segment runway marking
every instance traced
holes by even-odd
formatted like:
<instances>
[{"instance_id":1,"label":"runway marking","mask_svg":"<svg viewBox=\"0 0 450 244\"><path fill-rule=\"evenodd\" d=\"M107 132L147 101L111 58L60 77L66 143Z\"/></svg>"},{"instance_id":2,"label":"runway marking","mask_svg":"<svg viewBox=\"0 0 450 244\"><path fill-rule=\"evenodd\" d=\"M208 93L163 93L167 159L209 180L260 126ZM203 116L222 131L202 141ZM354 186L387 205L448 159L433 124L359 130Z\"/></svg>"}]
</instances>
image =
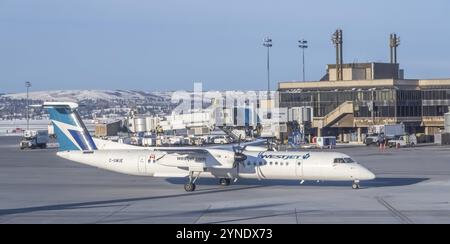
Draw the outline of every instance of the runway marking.
<instances>
[{"instance_id":1,"label":"runway marking","mask_svg":"<svg viewBox=\"0 0 450 244\"><path fill-rule=\"evenodd\" d=\"M411 220L405 215L398 210L396 209L385 200L381 197L378 196L374 198L387 209L389 210L389 212L403 224L413 224L415 223Z\"/></svg>"},{"instance_id":2,"label":"runway marking","mask_svg":"<svg viewBox=\"0 0 450 244\"><path fill-rule=\"evenodd\" d=\"M98 224L102 222L104 220L109 219L107 218L111 217L117 213L120 212L130 206L132 204L127 204L123 206L122 207L115 211L114 211L108 215L100 218L99 220L95 221L94 225L95 224Z\"/></svg>"},{"instance_id":3,"label":"runway marking","mask_svg":"<svg viewBox=\"0 0 450 244\"><path fill-rule=\"evenodd\" d=\"M288 213L275 214L263 215L248 217L236 219L230 219L204 223L205 224L221 224L237 222L238 223L241 221L247 221L251 220L268 218L284 216L291 216L292 214L292 212L286 212Z\"/></svg>"},{"instance_id":4,"label":"runway marking","mask_svg":"<svg viewBox=\"0 0 450 244\"><path fill-rule=\"evenodd\" d=\"M207 214L208 210L212 207L211 203L206 210L205 208L205 211L202 212L199 217L195 220L193 224L197 224L197 223L205 214L206 212Z\"/></svg>"}]
</instances>

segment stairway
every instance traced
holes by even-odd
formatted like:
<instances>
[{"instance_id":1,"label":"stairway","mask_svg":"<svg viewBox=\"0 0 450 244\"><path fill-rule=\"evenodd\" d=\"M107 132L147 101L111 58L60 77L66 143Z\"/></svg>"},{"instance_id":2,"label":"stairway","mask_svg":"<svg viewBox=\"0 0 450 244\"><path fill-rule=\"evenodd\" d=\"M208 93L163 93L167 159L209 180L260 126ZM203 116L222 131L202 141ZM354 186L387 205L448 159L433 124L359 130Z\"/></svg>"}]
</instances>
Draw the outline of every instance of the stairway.
<instances>
[{"instance_id":1,"label":"stairway","mask_svg":"<svg viewBox=\"0 0 450 244\"><path fill-rule=\"evenodd\" d=\"M235 130L231 127L227 127L226 126L222 127L218 127L223 131L230 137L235 141L238 141L239 140L239 136L235 133L234 134Z\"/></svg>"},{"instance_id":2,"label":"stairway","mask_svg":"<svg viewBox=\"0 0 450 244\"><path fill-rule=\"evenodd\" d=\"M335 123L344 116L348 114L353 114L354 110L353 102L351 101L346 101L340 105L335 109L323 117L315 117L313 120L313 127L319 128L323 128L334 124Z\"/></svg>"}]
</instances>

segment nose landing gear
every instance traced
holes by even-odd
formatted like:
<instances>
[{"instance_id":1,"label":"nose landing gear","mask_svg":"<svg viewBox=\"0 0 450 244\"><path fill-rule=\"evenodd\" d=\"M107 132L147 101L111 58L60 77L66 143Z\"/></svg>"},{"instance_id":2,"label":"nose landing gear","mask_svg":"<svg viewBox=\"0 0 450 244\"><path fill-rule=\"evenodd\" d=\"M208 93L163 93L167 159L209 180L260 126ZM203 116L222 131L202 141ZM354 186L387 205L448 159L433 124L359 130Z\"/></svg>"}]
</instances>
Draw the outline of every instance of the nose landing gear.
<instances>
[{"instance_id":1,"label":"nose landing gear","mask_svg":"<svg viewBox=\"0 0 450 244\"><path fill-rule=\"evenodd\" d=\"M196 187L195 181L199 178L201 172L198 172L198 174L195 178L194 176L194 172L191 171L189 174L189 180L184 186L185 191L190 192L191 192L195 191Z\"/></svg>"},{"instance_id":2,"label":"nose landing gear","mask_svg":"<svg viewBox=\"0 0 450 244\"><path fill-rule=\"evenodd\" d=\"M354 190L359 189L360 189L360 181L359 180L355 180L352 185L352 189L356 189Z\"/></svg>"},{"instance_id":3,"label":"nose landing gear","mask_svg":"<svg viewBox=\"0 0 450 244\"><path fill-rule=\"evenodd\" d=\"M191 192L195 191L196 187L195 183L194 183L189 182L185 184L184 187L185 191L190 192Z\"/></svg>"}]
</instances>

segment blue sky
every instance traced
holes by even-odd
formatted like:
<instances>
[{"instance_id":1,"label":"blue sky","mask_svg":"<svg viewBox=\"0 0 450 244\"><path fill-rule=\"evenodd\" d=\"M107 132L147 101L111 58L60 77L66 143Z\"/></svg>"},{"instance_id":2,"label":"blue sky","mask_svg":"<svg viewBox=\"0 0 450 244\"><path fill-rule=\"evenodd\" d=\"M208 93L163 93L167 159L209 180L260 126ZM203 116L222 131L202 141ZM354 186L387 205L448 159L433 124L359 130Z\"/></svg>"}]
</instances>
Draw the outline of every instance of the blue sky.
<instances>
[{"instance_id":1,"label":"blue sky","mask_svg":"<svg viewBox=\"0 0 450 244\"><path fill-rule=\"evenodd\" d=\"M329 37L336 28L344 29L344 62L389 61L388 37L391 32L397 32L401 37L402 43L399 49L399 60L408 78L441 78L450 77L450 1L444 0L417 1L365 0L323 0L309 1L229 0L223 1L201 0L64 0L0 0L0 92L17 92L23 90L23 81L32 81L34 90L78 89L129 89L146 91L192 89L194 80L204 82L204 89L231 90L246 89L257 90L266 88L265 51L262 45L263 38L269 34L275 43L271 51L272 88L279 81L300 80L300 51L295 42L300 38L305 38L311 43L307 52L307 80L318 80L324 75L326 64L334 62L334 50Z\"/></svg>"}]
</instances>

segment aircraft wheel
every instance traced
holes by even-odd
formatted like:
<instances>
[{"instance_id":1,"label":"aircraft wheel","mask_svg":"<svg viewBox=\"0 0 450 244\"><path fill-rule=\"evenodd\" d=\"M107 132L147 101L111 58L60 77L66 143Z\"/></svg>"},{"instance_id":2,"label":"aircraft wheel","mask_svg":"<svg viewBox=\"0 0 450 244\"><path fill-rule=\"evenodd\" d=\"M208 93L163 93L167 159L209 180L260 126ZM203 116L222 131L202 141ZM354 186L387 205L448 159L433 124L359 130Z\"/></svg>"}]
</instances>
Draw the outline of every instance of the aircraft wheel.
<instances>
[{"instance_id":1,"label":"aircraft wheel","mask_svg":"<svg viewBox=\"0 0 450 244\"><path fill-rule=\"evenodd\" d=\"M193 183L186 183L184 186L185 191L190 192L191 192L195 191L196 185Z\"/></svg>"},{"instance_id":2,"label":"aircraft wheel","mask_svg":"<svg viewBox=\"0 0 450 244\"><path fill-rule=\"evenodd\" d=\"M221 186L229 186L231 182L231 180L226 178L220 178L219 183Z\"/></svg>"},{"instance_id":3,"label":"aircraft wheel","mask_svg":"<svg viewBox=\"0 0 450 244\"><path fill-rule=\"evenodd\" d=\"M359 189L360 189L360 185L356 183L354 183L353 182L352 189L356 189L354 190Z\"/></svg>"}]
</instances>

